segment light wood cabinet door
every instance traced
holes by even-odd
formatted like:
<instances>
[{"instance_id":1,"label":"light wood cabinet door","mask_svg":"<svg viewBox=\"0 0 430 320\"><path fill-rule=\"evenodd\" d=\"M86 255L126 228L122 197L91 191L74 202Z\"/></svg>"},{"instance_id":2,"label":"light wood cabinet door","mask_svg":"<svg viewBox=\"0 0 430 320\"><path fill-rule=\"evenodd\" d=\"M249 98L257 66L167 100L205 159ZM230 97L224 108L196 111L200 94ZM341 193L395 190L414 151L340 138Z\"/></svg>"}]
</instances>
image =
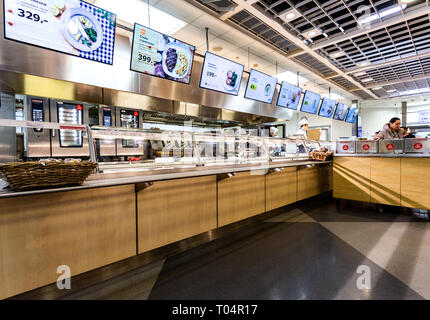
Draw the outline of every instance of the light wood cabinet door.
<instances>
[{"instance_id":1,"label":"light wood cabinet door","mask_svg":"<svg viewBox=\"0 0 430 320\"><path fill-rule=\"evenodd\" d=\"M401 193L401 175L400 170L401 158L389 158L375 157L370 160L371 168L370 166L371 180L371 197L370 201L375 203L400 206L401 200L400 191Z\"/></svg>"},{"instance_id":2,"label":"light wood cabinet door","mask_svg":"<svg viewBox=\"0 0 430 320\"><path fill-rule=\"evenodd\" d=\"M401 206L407 207L430 210L430 158L401 158Z\"/></svg>"},{"instance_id":3,"label":"light wood cabinet door","mask_svg":"<svg viewBox=\"0 0 430 320\"><path fill-rule=\"evenodd\" d=\"M333 197L366 202L370 202L370 157L334 157L333 170Z\"/></svg>"},{"instance_id":4,"label":"light wood cabinet door","mask_svg":"<svg viewBox=\"0 0 430 320\"><path fill-rule=\"evenodd\" d=\"M218 181L218 227L226 225L255 215L265 212L265 177L264 172L240 172L235 176Z\"/></svg>"},{"instance_id":5,"label":"light wood cabinet door","mask_svg":"<svg viewBox=\"0 0 430 320\"><path fill-rule=\"evenodd\" d=\"M273 172L266 175L266 211L268 211L290 204L295 202L297 198L297 172L296 167L288 167L278 172Z\"/></svg>"},{"instance_id":6,"label":"light wood cabinet door","mask_svg":"<svg viewBox=\"0 0 430 320\"><path fill-rule=\"evenodd\" d=\"M320 194L321 179L320 174L320 169L319 165L313 165L310 167L297 167L297 201L309 198Z\"/></svg>"},{"instance_id":7,"label":"light wood cabinet door","mask_svg":"<svg viewBox=\"0 0 430 320\"><path fill-rule=\"evenodd\" d=\"M217 227L217 215L216 176L207 176L203 177L189 178L154 182L154 184L137 192L138 222L138 249L139 253L145 252L207 231Z\"/></svg>"},{"instance_id":8,"label":"light wood cabinet door","mask_svg":"<svg viewBox=\"0 0 430 320\"><path fill-rule=\"evenodd\" d=\"M58 278L57 267L63 265L69 266L72 276L136 255L136 230L135 185L126 185L113 187L72 191L19 197L0 199L0 299L11 296L55 282Z\"/></svg>"}]
</instances>

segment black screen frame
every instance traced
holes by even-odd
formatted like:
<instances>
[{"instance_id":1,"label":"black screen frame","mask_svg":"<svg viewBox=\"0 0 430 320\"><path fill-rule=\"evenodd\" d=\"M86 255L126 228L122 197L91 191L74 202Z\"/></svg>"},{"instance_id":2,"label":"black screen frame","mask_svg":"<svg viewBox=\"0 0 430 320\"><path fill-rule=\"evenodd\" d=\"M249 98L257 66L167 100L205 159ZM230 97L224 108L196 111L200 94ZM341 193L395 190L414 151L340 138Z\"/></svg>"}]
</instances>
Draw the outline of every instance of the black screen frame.
<instances>
[{"instance_id":1,"label":"black screen frame","mask_svg":"<svg viewBox=\"0 0 430 320\"><path fill-rule=\"evenodd\" d=\"M212 91L230 95L234 96L238 96L240 91L240 86L242 82L243 75L245 71L245 66L242 64L235 62L231 60L215 54L211 52L207 51L206 51L203 62L201 72L199 83L199 88ZM239 89L237 93L237 94L225 92L226 91L217 90L209 88L203 87L201 85L202 77L204 70L205 63L207 56L208 53L238 65L242 66L243 70L242 69L242 74L240 78Z\"/></svg>"},{"instance_id":2,"label":"black screen frame","mask_svg":"<svg viewBox=\"0 0 430 320\"><path fill-rule=\"evenodd\" d=\"M193 45L185 42L176 38L174 38L166 34L160 32L151 28L145 26L135 22L134 24L133 33L132 44L130 58L130 65L129 70L133 72L134 72L148 76L154 77L159 79L172 81L176 83L187 85L190 85L191 81L192 73L194 65L194 59L196 52L196 46ZM134 45L135 33L136 25L137 25L155 32L164 36L170 37L183 43L194 48L192 57L191 62L192 60L191 65L189 82L183 82L181 81L168 78L164 78L160 76L154 75L147 73L142 72L134 69L132 69L132 64L133 58L132 60L134 49Z\"/></svg>"},{"instance_id":3,"label":"black screen frame","mask_svg":"<svg viewBox=\"0 0 430 320\"><path fill-rule=\"evenodd\" d=\"M312 91L308 90L306 90L304 94L303 95L303 96L300 108L300 112L304 112L305 113L317 115L321 104L321 95L318 94ZM306 95L307 92L310 92L315 94L319 96L320 97L318 106L315 112L315 113L310 112L306 111L304 111L302 110Z\"/></svg>"},{"instance_id":4,"label":"black screen frame","mask_svg":"<svg viewBox=\"0 0 430 320\"><path fill-rule=\"evenodd\" d=\"M340 102L337 102L335 111L333 115L333 119L336 120L345 122L345 120L349 111L349 109L350 107ZM348 111L346 113L345 117L342 119L337 119L334 117L337 111L339 103L340 103L345 106Z\"/></svg>"},{"instance_id":5,"label":"black screen frame","mask_svg":"<svg viewBox=\"0 0 430 320\"><path fill-rule=\"evenodd\" d=\"M331 99L324 97L321 100L321 102L317 115L322 117L330 119L333 118L334 115L336 110L337 102L336 100ZM320 114L322 107L323 104L325 100L330 100L335 102L334 104L334 108L332 113L331 116L327 116Z\"/></svg>"},{"instance_id":6,"label":"black screen frame","mask_svg":"<svg viewBox=\"0 0 430 320\"><path fill-rule=\"evenodd\" d=\"M260 71L252 68L249 73L248 81L247 82L245 91L244 98L247 99L251 100L268 104L273 104L273 100L278 83L278 79ZM276 80L275 87L271 98L270 103L262 100L251 98L246 96L248 91L248 88L251 77L251 75L253 71L264 75L268 77L272 78Z\"/></svg>"},{"instance_id":7,"label":"black screen frame","mask_svg":"<svg viewBox=\"0 0 430 320\"><path fill-rule=\"evenodd\" d=\"M50 48L45 47L38 45L22 41L16 39L8 38L6 35L6 29L5 6L5 0L3 0L3 21L4 39L9 41L13 41L19 43L35 47L51 51L86 60L112 66L114 64L115 50L115 44L117 21L117 14L110 11L97 6L91 3L90 3L83 0L80 1L85 2L85 3L101 10L103 10L115 16L115 28L113 37L114 39L113 43L112 56L112 63L109 63L90 59L62 51Z\"/></svg>"},{"instance_id":8,"label":"black screen frame","mask_svg":"<svg viewBox=\"0 0 430 320\"><path fill-rule=\"evenodd\" d=\"M280 89L278 93L278 97L277 99L276 106L277 106L297 111L297 110L299 106L300 100L303 95L303 88L302 88L298 86L293 85L285 81L282 81L280 85ZM299 102L297 104L296 108L291 108L287 106L280 105L279 102L280 97L282 89L282 84L285 83L289 85L293 86L299 89L300 89L300 93Z\"/></svg>"}]
</instances>

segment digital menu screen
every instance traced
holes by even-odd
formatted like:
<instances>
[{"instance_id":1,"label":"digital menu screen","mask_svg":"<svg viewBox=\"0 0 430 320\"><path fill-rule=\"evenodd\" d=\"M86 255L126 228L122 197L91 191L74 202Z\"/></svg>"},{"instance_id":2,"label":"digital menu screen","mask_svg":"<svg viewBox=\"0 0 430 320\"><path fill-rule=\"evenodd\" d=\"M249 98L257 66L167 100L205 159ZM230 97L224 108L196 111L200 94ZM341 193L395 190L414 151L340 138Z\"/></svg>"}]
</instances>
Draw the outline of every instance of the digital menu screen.
<instances>
[{"instance_id":1,"label":"digital menu screen","mask_svg":"<svg viewBox=\"0 0 430 320\"><path fill-rule=\"evenodd\" d=\"M348 107L342 103L338 102L337 105L336 110L334 115L334 119L344 121L344 120L347 115L348 111Z\"/></svg>"},{"instance_id":2,"label":"digital menu screen","mask_svg":"<svg viewBox=\"0 0 430 320\"><path fill-rule=\"evenodd\" d=\"M253 69L251 69L246 89L245 94L245 98L246 98L271 104L273 99L277 83L277 79L273 77Z\"/></svg>"},{"instance_id":3,"label":"digital menu screen","mask_svg":"<svg viewBox=\"0 0 430 320\"><path fill-rule=\"evenodd\" d=\"M336 101L331 99L325 98L323 98L321 105L321 107L318 113L319 117L320 116L331 118L333 116L335 109Z\"/></svg>"},{"instance_id":4,"label":"digital menu screen","mask_svg":"<svg viewBox=\"0 0 430 320\"><path fill-rule=\"evenodd\" d=\"M200 82L200 87L203 88L216 91L234 95L238 95L243 74L244 66L206 51Z\"/></svg>"},{"instance_id":5,"label":"digital menu screen","mask_svg":"<svg viewBox=\"0 0 430 320\"><path fill-rule=\"evenodd\" d=\"M316 114L320 103L320 99L321 99L320 95L310 91L306 91L304 95L300 111L309 113L314 114Z\"/></svg>"},{"instance_id":6,"label":"digital menu screen","mask_svg":"<svg viewBox=\"0 0 430 320\"><path fill-rule=\"evenodd\" d=\"M76 0L4 0L4 22L5 38L57 51L91 60L108 64L113 64L116 18L115 14L83 1Z\"/></svg>"},{"instance_id":7,"label":"digital menu screen","mask_svg":"<svg viewBox=\"0 0 430 320\"><path fill-rule=\"evenodd\" d=\"M130 70L166 79L189 84L190 80L194 55L195 47L141 25L135 23L134 28Z\"/></svg>"},{"instance_id":8,"label":"digital menu screen","mask_svg":"<svg viewBox=\"0 0 430 320\"><path fill-rule=\"evenodd\" d=\"M345 121L349 123L354 123L356 118L358 114L358 109L354 107L351 107L349 110L346 118Z\"/></svg>"},{"instance_id":9,"label":"digital menu screen","mask_svg":"<svg viewBox=\"0 0 430 320\"><path fill-rule=\"evenodd\" d=\"M297 110L298 104L302 93L302 89L299 87L295 86L283 81L281 85L281 89L280 89L277 102L277 106L289 108L290 109Z\"/></svg>"}]
</instances>

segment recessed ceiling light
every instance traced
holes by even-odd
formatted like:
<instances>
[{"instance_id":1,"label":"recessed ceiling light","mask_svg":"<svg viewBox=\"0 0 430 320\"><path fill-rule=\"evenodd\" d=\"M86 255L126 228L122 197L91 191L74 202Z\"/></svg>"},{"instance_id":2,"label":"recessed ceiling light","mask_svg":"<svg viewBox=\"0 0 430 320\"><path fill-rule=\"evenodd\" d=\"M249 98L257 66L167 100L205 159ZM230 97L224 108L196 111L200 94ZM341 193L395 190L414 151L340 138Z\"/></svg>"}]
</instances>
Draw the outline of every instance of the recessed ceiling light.
<instances>
[{"instance_id":1,"label":"recessed ceiling light","mask_svg":"<svg viewBox=\"0 0 430 320\"><path fill-rule=\"evenodd\" d=\"M332 58L337 58L345 55L346 54L342 51L338 51L334 52L328 55Z\"/></svg>"},{"instance_id":2,"label":"recessed ceiling light","mask_svg":"<svg viewBox=\"0 0 430 320\"><path fill-rule=\"evenodd\" d=\"M375 87L372 89L377 90L384 89L381 87Z\"/></svg>"},{"instance_id":3,"label":"recessed ceiling light","mask_svg":"<svg viewBox=\"0 0 430 320\"><path fill-rule=\"evenodd\" d=\"M260 65L257 63L256 63L252 65L254 66L252 67L256 68Z\"/></svg>"},{"instance_id":4,"label":"recessed ceiling light","mask_svg":"<svg viewBox=\"0 0 430 320\"><path fill-rule=\"evenodd\" d=\"M362 79L359 81L365 82L369 82L374 80L371 78L364 78L366 79Z\"/></svg>"},{"instance_id":5,"label":"recessed ceiling light","mask_svg":"<svg viewBox=\"0 0 430 320\"><path fill-rule=\"evenodd\" d=\"M313 29L308 30L303 33L304 37L305 37L310 40L310 38L315 37L323 33L321 32L323 31L318 30L320 29L315 28Z\"/></svg>"},{"instance_id":6,"label":"recessed ceiling light","mask_svg":"<svg viewBox=\"0 0 430 320\"><path fill-rule=\"evenodd\" d=\"M366 61L366 62L359 63L359 66L364 67L369 65L369 62Z\"/></svg>"},{"instance_id":7,"label":"recessed ceiling light","mask_svg":"<svg viewBox=\"0 0 430 320\"><path fill-rule=\"evenodd\" d=\"M296 19L301 16L300 12L297 10L293 8L291 8L291 9L287 11L283 14L279 16L284 22L289 22Z\"/></svg>"},{"instance_id":8,"label":"recessed ceiling light","mask_svg":"<svg viewBox=\"0 0 430 320\"><path fill-rule=\"evenodd\" d=\"M390 92L395 92L398 90L392 89L388 90L385 92L392 93Z\"/></svg>"},{"instance_id":9,"label":"recessed ceiling light","mask_svg":"<svg viewBox=\"0 0 430 320\"><path fill-rule=\"evenodd\" d=\"M216 52L224 50L223 49L223 48L219 46L217 46L212 49L212 50Z\"/></svg>"}]
</instances>

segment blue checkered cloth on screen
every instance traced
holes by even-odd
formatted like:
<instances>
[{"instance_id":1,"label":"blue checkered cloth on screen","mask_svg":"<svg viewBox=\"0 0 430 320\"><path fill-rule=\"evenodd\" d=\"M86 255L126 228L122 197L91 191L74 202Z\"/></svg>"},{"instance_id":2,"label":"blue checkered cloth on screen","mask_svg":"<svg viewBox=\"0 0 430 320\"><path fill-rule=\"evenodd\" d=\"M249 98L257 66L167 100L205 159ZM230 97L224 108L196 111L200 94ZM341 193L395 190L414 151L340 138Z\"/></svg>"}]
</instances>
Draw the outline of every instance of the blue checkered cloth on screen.
<instances>
[{"instance_id":1,"label":"blue checkered cloth on screen","mask_svg":"<svg viewBox=\"0 0 430 320\"><path fill-rule=\"evenodd\" d=\"M111 23L108 17L103 18L103 14L100 9L89 4L83 1L80 1L80 7L85 9L95 15L101 24L103 31L103 41L101 45L97 50L90 52L82 52L81 50L79 56L88 59L108 64L112 64L113 62L114 49L115 31L115 24L111 29L110 26Z\"/></svg>"}]
</instances>

